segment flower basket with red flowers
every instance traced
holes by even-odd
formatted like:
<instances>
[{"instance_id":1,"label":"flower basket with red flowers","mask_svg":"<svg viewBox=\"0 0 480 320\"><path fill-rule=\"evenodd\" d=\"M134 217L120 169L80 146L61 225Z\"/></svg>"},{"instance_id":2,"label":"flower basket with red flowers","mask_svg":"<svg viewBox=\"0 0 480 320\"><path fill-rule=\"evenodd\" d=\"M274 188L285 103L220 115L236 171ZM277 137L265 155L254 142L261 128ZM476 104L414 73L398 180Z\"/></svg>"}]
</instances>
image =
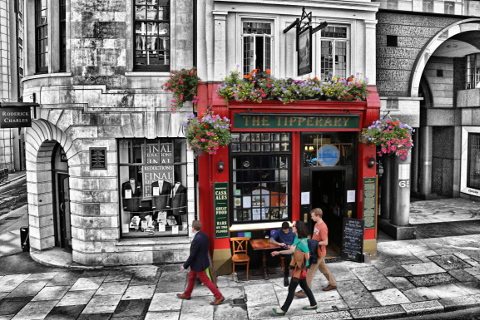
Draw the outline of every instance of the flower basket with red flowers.
<instances>
[{"instance_id":1,"label":"flower basket with red flowers","mask_svg":"<svg viewBox=\"0 0 480 320\"><path fill-rule=\"evenodd\" d=\"M231 141L230 132L230 120L226 117L221 117L210 112L206 112L197 118L194 114L190 114L184 125L187 139L190 147L194 152L196 156L203 154L201 153L215 154L218 149L222 146L228 145Z\"/></svg>"},{"instance_id":2,"label":"flower basket with red flowers","mask_svg":"<svg viewBox=\"0 0 480 320\"><path fill-rule=\"evenodd\" d=\"M172 92L174 99L171 100L171 111L175 112L183 106L184 102L191 99L192 103L197 103L199 98L196 95L197 91L197 87L201 80L198 76L195 67L188 69L183 69L179 71L172 70L170 73L170 77L162 86L163 89L167 91Z\"/></svg>"}]
</instances>

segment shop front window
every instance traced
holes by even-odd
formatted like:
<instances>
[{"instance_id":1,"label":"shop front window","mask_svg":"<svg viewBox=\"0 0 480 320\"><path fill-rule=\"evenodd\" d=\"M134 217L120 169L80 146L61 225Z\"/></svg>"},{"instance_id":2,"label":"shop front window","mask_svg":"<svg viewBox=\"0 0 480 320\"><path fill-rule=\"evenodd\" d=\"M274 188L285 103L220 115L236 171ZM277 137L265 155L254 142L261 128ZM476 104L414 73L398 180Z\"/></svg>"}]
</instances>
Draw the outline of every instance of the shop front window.
<instances>
[{"instance_id":1,"label":"shop front window","mask_svg":"<svg viewBox=\"0 0 480 320\"><path fill-rule=\"evenodd\" d=\"M472 89L480 87L480 54L473 54L471 55L467 55L466 58L466 89Z\"/></svg>"},{"instance_id":2,"label":"shop front window","mask_svg":"<svg viewBox=\"0 0 480 320\"><path fill-rule=\"evenodd\" d=\"M123 237L145 237L188 235L187 205L186 139L139 139L122 139L118 141L120 197L121 201L121 221Z\"/></svg>"},{"instance_id":3,"label":"shop front window","mask_svg":"<svg viewBox=\"0 0 480 320\"><path fill-rule=\"evenodd\" d=\"M289 220L289 199L291 162L290 133L232 133L232 141L236 151L232 151L232 169L233 219L233 223L246 222L252 223L285 220Z\"/></svg>"},{"instance_id":4,"label":"shop front window","mask_svg":"<svg viewBox=\"0 0 480 320\"><path fill-rule=\"evenodd\" d=\"M355 156L354 135L350 133L330 133L326 134L307 134L303 136L303 167L322 167L345 166L351 166L354 164Z\"/></svg>"},{"instance_id":5,"label":"shop front window","mask_svg":"<svg viewBox=\"0 0 480 320\"><path fill-rule=\"evenodd\" d=\"M467 183L467 187L476 189L480 189L480 133L468 133L468 166L467 173L468 171Z\"/></svg>"}]
</instances>

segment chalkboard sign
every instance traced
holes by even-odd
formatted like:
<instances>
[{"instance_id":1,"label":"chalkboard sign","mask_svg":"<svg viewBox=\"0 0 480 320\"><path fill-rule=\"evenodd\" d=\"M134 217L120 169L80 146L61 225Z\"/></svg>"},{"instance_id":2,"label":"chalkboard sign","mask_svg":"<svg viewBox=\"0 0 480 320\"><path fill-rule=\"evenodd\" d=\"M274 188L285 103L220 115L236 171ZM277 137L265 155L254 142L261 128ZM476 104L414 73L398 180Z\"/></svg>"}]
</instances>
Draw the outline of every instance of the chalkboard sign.
<instances>
[{"instance_id":1,"label":"chalkboard sign","mask_svg":"<svg viewBox=\"0 0 480 320\"><path fill-rule=\"evenodd\" d=\"M345 260L350 260L360 262L362 261L363 249L364 227L364 220L361 219L345 218L343 220L343 227L342 248L341 257Z\"/></svg>"}]
</instances>

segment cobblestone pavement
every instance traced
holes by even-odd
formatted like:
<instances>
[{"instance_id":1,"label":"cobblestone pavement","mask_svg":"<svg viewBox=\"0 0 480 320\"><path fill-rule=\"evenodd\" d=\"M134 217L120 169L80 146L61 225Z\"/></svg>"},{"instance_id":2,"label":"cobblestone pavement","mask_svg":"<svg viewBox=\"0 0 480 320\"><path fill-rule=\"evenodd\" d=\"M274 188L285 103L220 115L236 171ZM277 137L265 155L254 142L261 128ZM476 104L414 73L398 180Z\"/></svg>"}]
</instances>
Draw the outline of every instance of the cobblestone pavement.
<instances>
[{"instance_id":1,"label":"cobblestone pavement","mask_svg":"<svg viewBox=\"0 0 480 320\"><path fill-rule=\"evenodd\" d=\"M190 300L180 300L175 295L184 291L187 273L178 269L178 265L151 265L93 269L84 270L80 267L65 263L62 268L61 249L51 250L51 256L60 257L55 266L46 266L33 260L29 252L11 254L0 257L0 319L165 319L194 320L205 319L223 320L244 319L271 319L279 317L272 313L272 308L280 307L287 295L287 290L280 275L280 270L267 281L252 274L257 270L251 270L248 281L244 271L240 270L232 281L231 275L219 275L216 283L227 300L220 306L212 306L208 303L215 299L205 286L197 285ZM338 261L327 264L338 282L338 289L325 292L321 289L328 284L322 274L317 272L312 290L318 303L318 310L302 310L308 303L308 299L295 299L285 319L388 319L434 313L445 314L451 310L465 309L477 313L480 302L480 236L477 228L467 228L480 221L467 208L477 208L475 203L465 200L452 199L432 202L412 202L412 208L417 216L438 217L436 222L417 219L417 226L424 230L420 238L413 240L394 241L383 235L379 237L378 257L370 263L360 263L349 261ZM433 223L441 224L441 228L429 229L425 227ZM26 218L20 214L22 210L16 210L19 221ZM0 236L4 234L4 228L0 226ZM457 222L466 225L453 227Z\"/></svg>"}]
</instances>

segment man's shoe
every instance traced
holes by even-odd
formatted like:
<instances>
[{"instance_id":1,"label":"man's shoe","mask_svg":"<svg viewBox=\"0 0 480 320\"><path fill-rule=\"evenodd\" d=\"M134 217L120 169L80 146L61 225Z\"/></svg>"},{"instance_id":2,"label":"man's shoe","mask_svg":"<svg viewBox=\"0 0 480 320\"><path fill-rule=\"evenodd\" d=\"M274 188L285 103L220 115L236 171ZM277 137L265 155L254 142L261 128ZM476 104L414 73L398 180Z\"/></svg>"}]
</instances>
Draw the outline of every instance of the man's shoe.
<instances>
[{"instance_id":1,"label":"man's shoe","mask_svg":"<svg viewBox=\"0 0 480 320\"><path fill-rule=\"evenodd\" d=\"M289 278L288 277L284 277L284 286L287 287L289 286Z\"/></svg>"},{"instance_id":2,"label":"man's shoe","mask_svg":"<svg viewBox=\"0 0 480 320\"><path fill-rule=\"evenodd\" d=\"M332 290L337 289L337 286L328 285L327 287L323 288L323 291L328 291Z\"/></svg>"},{"instance_id":3,"label":"man's shoe","mask_svg":"<svg viewBox=\"0 0 480 320\"><path fill-rule=\"evenodd\" d=\"M307 297L306 293L302 291L299 291L295 293L295 296L299 298L305 298Z\"/></svg>"},{"instance_id":4,"label":"man's shoe","mask_svg":"<svg viewBox=\"0 0 480 320\"><path fill-rule=\"evenodd\" d=\"M222 301L223 303L225 299L226 298L223 297L219 298L209 304L214 305L218 305L222 303Z\"/></svg>"},{"instance_id":5,"label":"man's shoe","mask_svg":"<svg viewBox=\"0 0 480 320\"><path fill-rule=\"evenodd\" d=\"M190 297L189 297L184 294L179 294L178 292L177 297L181 299L189 300L192 298Z\"/></svg>"}]
</instances>

